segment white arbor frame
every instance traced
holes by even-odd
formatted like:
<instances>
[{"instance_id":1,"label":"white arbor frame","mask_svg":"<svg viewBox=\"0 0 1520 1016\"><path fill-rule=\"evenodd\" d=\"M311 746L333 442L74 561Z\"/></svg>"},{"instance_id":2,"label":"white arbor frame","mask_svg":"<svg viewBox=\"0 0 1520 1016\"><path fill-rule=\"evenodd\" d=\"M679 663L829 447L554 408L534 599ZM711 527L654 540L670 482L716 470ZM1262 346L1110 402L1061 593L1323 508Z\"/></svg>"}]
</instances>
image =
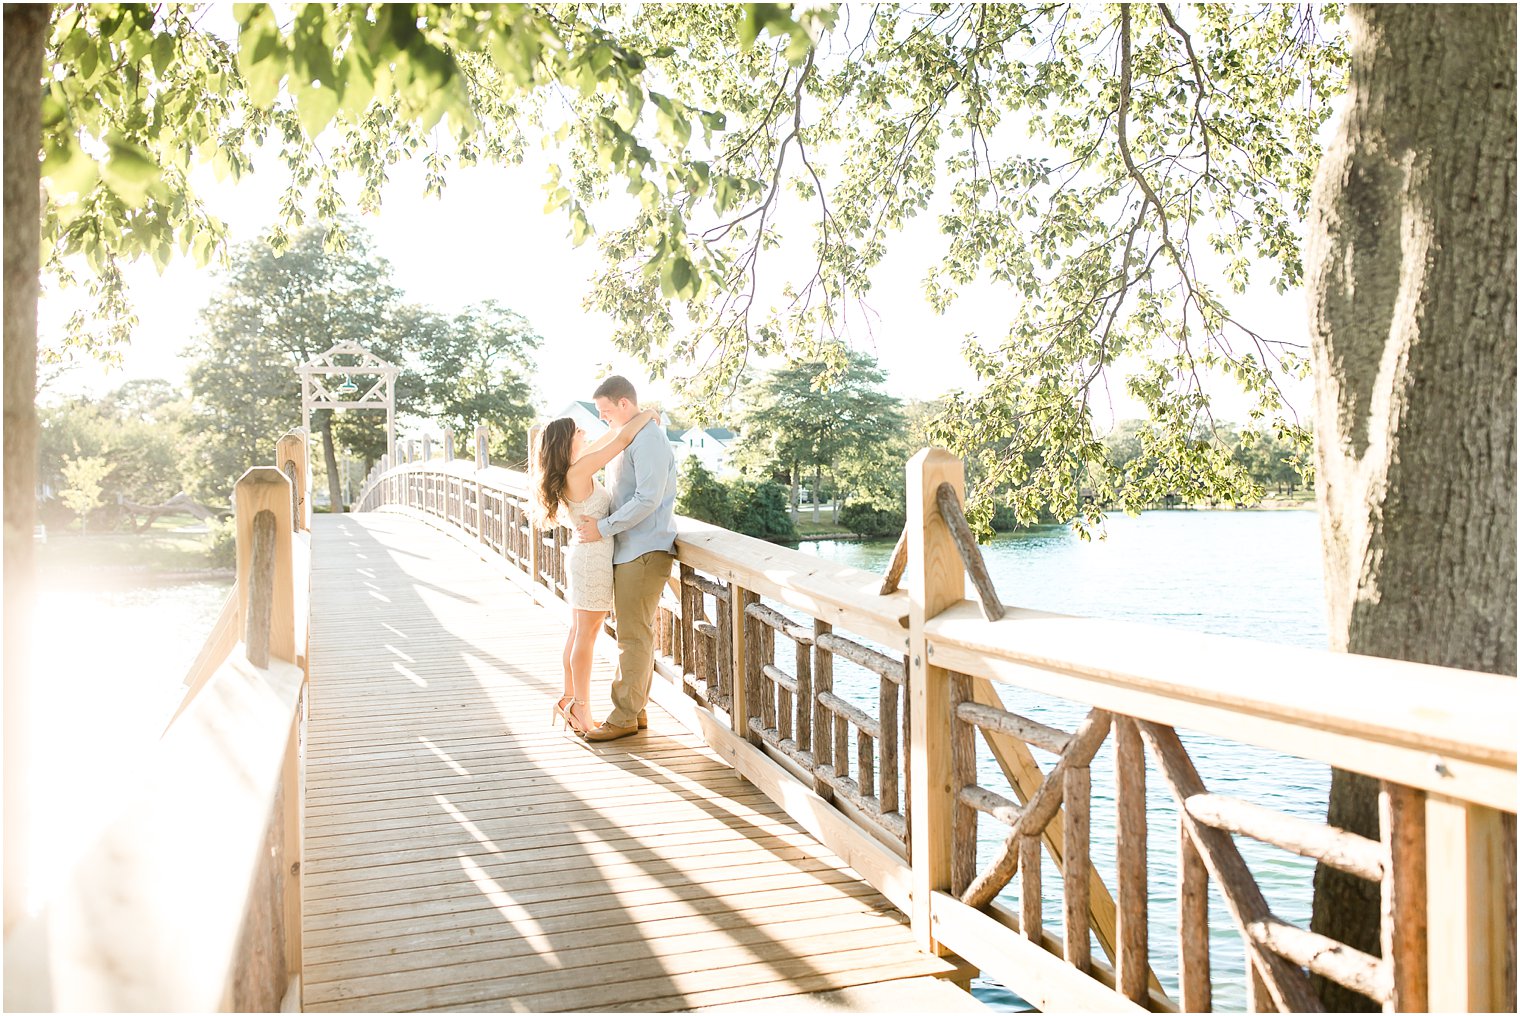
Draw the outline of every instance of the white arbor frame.
<instances>
[{"instance_id":1,"label":"white arbor frame","mask_svg":"<svg viewBox=\"0 0 1520 1016\"><path fill-rule=\"evenodd\" d=\"M330 409L337 412L359 409L382 409L386 412L387 446L388 461L395 462L394 382L401 368L382 360L357 342L347 341L338 343L295 370L301 376L303 421L307 434L311 434L311 413L317 409ZM333 375L356 375L378 375L377 381L356 398L348 398L332 389L328 382Z\"/></svg>"}]
</instances>

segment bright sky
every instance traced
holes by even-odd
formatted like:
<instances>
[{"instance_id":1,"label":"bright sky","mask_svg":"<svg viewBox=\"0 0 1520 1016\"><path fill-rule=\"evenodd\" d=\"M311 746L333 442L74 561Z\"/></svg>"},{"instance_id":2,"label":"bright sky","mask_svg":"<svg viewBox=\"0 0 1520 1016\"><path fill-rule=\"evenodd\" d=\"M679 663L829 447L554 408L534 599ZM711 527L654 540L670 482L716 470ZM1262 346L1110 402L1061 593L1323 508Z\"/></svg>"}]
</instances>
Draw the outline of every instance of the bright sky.
<instances>
[{"instance_id":1,"label":"bright sky","mask_svg":"<svg viewBox=\"0 0 1520 1016\"><path fill-rule=\"evenodd\" d=\"M520 167L451 168L442 198L425 198L420 163L394 165L380 215L360 219L410 300L447 312L490 297L525 314L545 339L534 380L540 408L553 413L574 398L587 398L604 363L638 381L648 377L647 368L612 347L610 320L582 309L600 260L594 242L573 248L563 212L543 214L547 162L531 145L528 161ZM943 317L934 313L923 296L923 275L943 246L932 215L925 214L900 235L873 276L871 335L856 329L851 340L880 359L891 393L906 398L933 398L954 387L975 386L975 379L958 350L968 332L993 342L1004 334L1014 309L1011 297L989 286L969 288ZM80 367L55 383L44 399L78 392L101 393L129 379L158 377L182 384L186 367L180 355L198 327L198 313L218 286L215 272L178 260L160 277L146 258L127 275L142 323L119 368ZM275 221L285 174L273 152L258 172L236 184L219 184L203 169L195 184L214 211L229 224L234 243L255 238ZM1306 311L1301 293L1278 296L1265 286L1238 303L1241 319L1271 337L1307 343ZM1231 384L1212 384L1218 419L1244 419L1245 401ZM62 327L70 304L66 296L43 299L43 336ZM1119 419L1142 415L1115 376L1111 416ZM653 382L643 390L672 407L677 401L668 385ZM1301 415L1309 410L1307 384L1289 393ZM1099 409L1100 427L1109 412Z\"/></svg>"}]
</instances>

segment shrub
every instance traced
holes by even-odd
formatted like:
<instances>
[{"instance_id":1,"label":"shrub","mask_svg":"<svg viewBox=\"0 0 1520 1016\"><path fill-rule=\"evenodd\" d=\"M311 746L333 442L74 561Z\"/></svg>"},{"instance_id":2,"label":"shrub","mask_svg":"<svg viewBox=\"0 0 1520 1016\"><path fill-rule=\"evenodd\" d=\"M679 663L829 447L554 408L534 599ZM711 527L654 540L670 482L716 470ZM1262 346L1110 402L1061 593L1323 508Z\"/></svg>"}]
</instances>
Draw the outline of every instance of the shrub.
<instances>
[{"instance_id":1,"label":"shrub","mask_svg":"<svg viewBox=\"0 0 1520 1016\"><path fill-rule=\"evenodd\" d=\"M734 510L728 486L718 479L694 456L689 457L681 472L676 509L679 514L726 528L734 528Z\"/></svg>"},{"instance_id":2,"label":"shrub","mask_svg":"<svg viewBox=\"0 0 1520 1016\"><path fill-rule=\"evenodd\" d=\"M734 508L734 529L744 534L772 541L794 541L797 535L789 510L788 490L773 481L764 481L759 483L741 482L730 486L729 492Z\"/></svg>"},{"instance_id":3,"label":"shrub","mask_svg":"<svg viewBox=\"0 0 1520 1016\"><path fill-rule=\"evenodd\" d=\"M207 554L208 563L213 567L236 569L236 526L235 519L230 518L208 521L209 536Z\"/></svg>"},{"instance_id":4,"label":"shrub","mask_svg":"<svg viewBox=\"0 0 1520 1016\"><path fill-rule=\"evenodd\" d=\"M839 523L853 532L866 536L881 537L900 535L906 521L905 512L894 504L882 505L861 499L849 502L839 512Z\"/></svg>"}]
</instances>

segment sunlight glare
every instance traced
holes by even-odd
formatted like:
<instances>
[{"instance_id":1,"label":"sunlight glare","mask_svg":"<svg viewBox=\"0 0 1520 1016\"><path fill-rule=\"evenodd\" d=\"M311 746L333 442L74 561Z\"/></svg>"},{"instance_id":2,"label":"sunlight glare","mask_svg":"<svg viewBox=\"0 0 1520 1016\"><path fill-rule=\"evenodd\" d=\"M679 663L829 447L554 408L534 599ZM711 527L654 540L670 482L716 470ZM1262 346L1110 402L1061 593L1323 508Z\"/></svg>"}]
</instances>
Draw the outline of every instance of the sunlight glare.
<instances>
[{"instance_id":1,"label":"sunlight glare","mask_svg":"<svg viewBox=\"0 0 1520 1016\"><path fill-rule=\"evenodd\" d=\"M446 753L427 738L419 735L418 741L454 771L458 775L468 778L472 777L470 772L454 760Z\"/></svg>"}]
</instances>

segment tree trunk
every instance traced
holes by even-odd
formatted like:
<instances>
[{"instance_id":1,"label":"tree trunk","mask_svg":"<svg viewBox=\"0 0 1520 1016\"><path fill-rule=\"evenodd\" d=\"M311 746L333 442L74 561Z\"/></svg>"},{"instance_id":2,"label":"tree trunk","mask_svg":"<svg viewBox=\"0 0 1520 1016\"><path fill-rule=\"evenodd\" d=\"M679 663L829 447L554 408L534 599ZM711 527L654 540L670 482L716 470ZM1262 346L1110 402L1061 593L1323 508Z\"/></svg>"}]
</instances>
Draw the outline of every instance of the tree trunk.
<instances>
[{"instance_id":1,"label":"tree trunk","mask_svg":"<svg viewBox=\"0 0 1520 1016\"><path fill-rule=\"evenodd\" d=\"M790 505L791 517L795 520L800 516L799 499L799 488L800 484L799 471L799 464L794 460L790 467L791 488L790 493Z\"/></svg>"},{"instance_id":2,"label":"tree trunk","mask_svg":"<svg viewBox=\"0 0 1520 1016\"><path fill-rule=\"evenodd\" d=\"M4 547L4 927L7 934L25 913L30 794L28 790L30 713L28 693L36 484L37 420L35 408L40 249L41 72L51 5L3 5L4 101L3 105L4 279L4 433L3 437Z\"/></svg>"},{"instance_id":3,"label":"tree trunk","mask_svg":"<svg viewBox=\"0 0 1520 1016\"><path fill-rule=\"evenodd\" d=\"M319 427L322 438L323 455L326 468L330 499L330 513L343 513L344 506L332 431L333 413L329 410L321 413Z\"/></svg>"},{"instance_id":4,"label":"tree trunk","mask_svg":"<svg viewBox=\"0 0 1520 1016\"><path fill-rule=\"evenodd\" d=\"M821 477L821 464L815 464L813 487L811 500L813 521L814 526L820 525L821 511L820 507Z\"/></svg>"},{"instance_id":5,"label":"tree trunk","mask_svg":"<svg viewBox=\"0 0 1520 1016\"><path fill-rule=\"evenodd\" d=\"M1340 128L1318 171L1306 255L1316 389L1317 476L1332 647L1336 650L1514 675L1516 666L1516 386L1515 11L1514 6L1376 5L1352 7L1350 87ZM1371 953L1378 953L1378 890L1369 883L1321 866L1316 874L1313 929ZM1327 816L1332 824L1377 837L1376 784L1367 778L1335 771ZM1319 991L1331 1011L1370 1008L1364 998L1324 982Z\"/></svg>"}]
</instances>

